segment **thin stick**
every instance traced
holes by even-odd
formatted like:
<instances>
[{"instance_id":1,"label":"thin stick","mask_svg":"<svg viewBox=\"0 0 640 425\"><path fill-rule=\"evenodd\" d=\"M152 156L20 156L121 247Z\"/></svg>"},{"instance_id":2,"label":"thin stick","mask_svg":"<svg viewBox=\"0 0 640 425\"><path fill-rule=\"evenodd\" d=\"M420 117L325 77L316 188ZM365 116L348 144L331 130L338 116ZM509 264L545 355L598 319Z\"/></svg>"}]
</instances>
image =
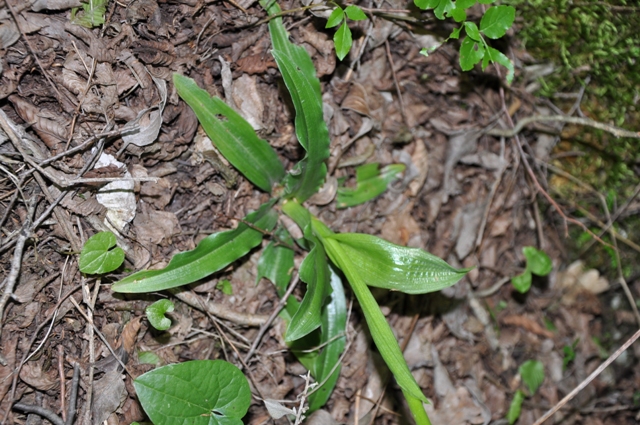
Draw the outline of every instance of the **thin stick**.
<instances>
[{"instance_id":1,"label":"thin stick","mask_svg":"<svg viewBox=\"0 0 640 425\"><path fill-rule=\"evenodd\" d=\"M50 410L39 406L30 405L22 403L15 403L12 408L28 413L34 413L46 419L55 425L65 425L65 423L60 417Z\"/></svg>"},{"instance_id":2,"label":"thin stick","mask_svg":"<svg viewBox=\"0 0 640 425\"><path fill-rule=\"evenodd\" d=\"M396 90L398 97L400 108L401 116L406 126L407 122L405 111L403 99L399 84L398 82L394 64L390 49L389 41L385 38L385 46L386 50L387 58L389 62Z\"/></svg>"},{"instance_id":3,"label":"thin stick","mask_svg":"<svg viewBox=\"0 0 640 425\"><path fill-rule=\"evenodd\" d=\"M66 403L66 383L64 367L64 348L60 343L57 347L58 355L58 370L60 385L60 405L62 418L66 423L67 417L65 405Z\"/></svg>"},{"instance_id":4,"label":"thin stick","mask_svg":"<svg viewBox=\"0 0 640 425\"><path fill-rule=\"evenodd\" d=\"M640 337L640 330L639 330L631 337L614 353L591 374L551 409L535 422L533 425L540 425L552 416L588 385L592 381L600 374L625 351Z\"/></svg>"},{"instance_id":5,"label":"thin stick","mask_svg":"<svg viewBox=\"0 0 640 425\"><path fill-rule=\"evenodd\" d=\"M260 343L262 338L273 322L277 316L286 304L289 297L292 293L296 286L299 280L299 276L297 274L293 279L287 290L272 313L264 324L260 327L259 331L252 344L247 354L244 359L244 363L248 364L250 360L257 348Z\"/></svg>"},{"instance_id":6,"label":"thin stick","mask_svg":"<svg viewBox=\"0 0 640 425\"><path fill-rule=\"evenodd\" d=\"M80 370L79 366L76 362L74 365L74 372L72 380L72 384L69 403L67 412L67 416L66 425L73 425L74 419L75 419L77 400L79 383L80 379Z\"/></svg>"},{"instance_id":7,"label":"thin stick","mask_svg":"<svg viewBox=\"0 0 640 425\"><path fill-rule=\"evenodd\" d=\"M535 115L521 119L512 129L503 130L495 128L483 131L485 134L500 137L505 137L509 138L515 136L527 125L534 122L559 122L587 126L608 132L616 137L640 138L640 132L631 131L603 123L587 118L565 116L563 115Z\"/></svg>"}]
</instances>

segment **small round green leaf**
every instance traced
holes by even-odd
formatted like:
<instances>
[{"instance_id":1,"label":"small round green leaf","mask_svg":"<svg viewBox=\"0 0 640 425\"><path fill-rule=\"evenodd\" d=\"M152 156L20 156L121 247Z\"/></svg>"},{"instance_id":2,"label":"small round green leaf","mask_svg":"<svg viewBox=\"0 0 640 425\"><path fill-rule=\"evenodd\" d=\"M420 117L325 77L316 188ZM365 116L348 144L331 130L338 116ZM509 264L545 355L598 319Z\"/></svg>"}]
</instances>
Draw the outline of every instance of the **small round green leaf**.
<instances>
[{"instance_id":1,"label":"small round green leaf","mask_svg":"<svg viewBox=\"0 0 640 425\"><path fill-rule=\"evenodd\" d=\"M251 404L251 393L247 379L237 367L223 360L196 360L157 368L138 377L134 382L137 395L146 413L155 425L171 425L180 424L201 425L242 425L242 420Z\"/></svg>"},{"instance_id":2,"label":"small round green leaf","mask_svg":"<svg viewBox=\"0 0 640 425\"><path fill-rule=\"evenodd\" d=\"M345 21L338 30L334 35L334 41L336 52L337 57L341 60L343 60L349 52L351 48L352 44L352 35L351 31Z\"/></svg>"},{"instance_id":3,"label":"small round green leaf","mask_svg":"<svg viewBox=\"0 0 640 425\"><path fill-rule=\"evenodd\" d=\"M479 42L481 38L477 25L474 23L469 21L464 23L466 34L472 39Z\"/></svg>"},{"instance_id":4,"label":"small round green leaf","mask_svg":"<svg viewBox=\"0 0 640 425\"><path fill-rule=\"evenodd\" d=\"M79 268L81 272L89 274L99 274L111 272L119 267L123 263L125 254L121 247L116 247L116 239L114 234L110 232L99 232L87 240L81 252L79 260Z\"/></svg>"},{"instance_id":5,"label":"small round green leaf","mask_svg":"<svg viewBox=\"0 0 640 425\"><path fill-rule=\"evenodd\" d=\"M355 21L364 20L368 19L367 18L367 17L363 10L359 7L355 5L350 5L346 7L345 12L348 18Z\"/></svg>"},{"instance_id":6,"label":"small round green leaf","mask_svg":"<svg viewBox=\"0 0 640 425\"><path fill-rule=\"evenodd\" d=\"M344 16L344 12L342 8L338 6L333 11L329 17L326 24L325 28L332 28L340 24L343 20Z\"/></svg>"},{"instance_id":7,"label":"small round green leaf","mask_svg":"<svg viewBox=\"0 0 640 425\"><path fill-rule=\"evenodd\" d=\"M466 13L464 9L456 8L449 12L449 15L454 18L455 22L461 22L465 21L467 17Z\"/></svg>"},{"instance_id":8,"label":"small round green leaf","mask_svg":"<svg viewBox=\"0 0 640 425\"><path fill-rule=\"evenodd\" d=\"M530 271L526 270L521 274L516 276L511 279L513 287L520 293L524 293L528 292L531 286L532 280L532 276Z\"/></svg>"},{"instance_id":9,"label":"small round green leaf","mask_svg":"<svg viewBox=\"0 0 640 425\"><path fill-rule=\"evenodd\" d=\"M527 261L526 268L532 273L539 276L544 276L548 275L551 271L553 266L550 258L545 252L530 246L522 248L523 253Z\"/></svg>"},{"instance_id":10,"label":"small round green leaf","mask_svg":"<svg viewBox=\"0 0 640 425\"><path fill-rule=\"evenodd\" d=\"M496 39L505 35L506 31L510 28L514 21L515 17L515 7L502 5L500 6L493 6L488 9L483 16L480 23L480 31L484 33L488 37L492 39Z\"/></svg>"},{"instance_id":11,"label":"small round green leaf","mask_svg":"<svg viewBox=\"0 0 640 425\"><path fill-rule=\"evenodd\" d=\"M460 57L459 59L462 71L468 71L472 69L475 64L479 63L484 56L484 48L482 44L479 44L475 41L468 35L461 43L460 52Z\"/></svg>"},{"instance_id":12,"label":"small round green leaf","mask_svg":"<svg viewBox=\"0 0 640 425\"><path fill-rule=\"evenodd\" d=\"M537 390L543 382L545 377L544 366L542 362L535 360L530 360L525 362L520 366L519 371L523 381L528 388L532 396Z\"/></svg>"},{"instance_id":13,"label":"small round green leaf","mask_svg":"<svg viewBox=\"0 0 640 425\"><path fill-rule=\"evenodd\" d=\"M171 320L165 316L165 313L174 311L174 304L170 300L166 299L161 299L148 306L145 311L147 318L153 327L159 330L163 331L169 329L171 325Z\"/></svg>"}]
</instances>

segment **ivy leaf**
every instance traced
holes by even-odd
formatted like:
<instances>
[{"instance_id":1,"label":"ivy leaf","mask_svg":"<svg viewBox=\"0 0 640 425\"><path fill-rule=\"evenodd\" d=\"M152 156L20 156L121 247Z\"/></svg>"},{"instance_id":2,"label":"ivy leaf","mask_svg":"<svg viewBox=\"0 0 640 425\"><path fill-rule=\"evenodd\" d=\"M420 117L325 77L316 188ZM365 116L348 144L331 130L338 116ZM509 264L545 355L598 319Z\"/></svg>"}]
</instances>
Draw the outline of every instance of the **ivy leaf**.
<instances>
[{"instance_id":1,"label":"ivy leaf","mask_svg":"<svg viewBox=\"0 0 640 425\"><path fill-rule=\"evenodd\" d=\"M161 367L145 373L133 381L136 393L146 413L155 425L171 425L188 423L194 425L242 425L242 420L251 404L251 391L246 377L235 365L222 360L197 360Z\"/></svg>"},{"instance_id":2,"label":"ivy leaf","mask_svg":"<svg viewBox=\"0 0 640 425\"><path fill-rule=\"evenodd\" d=\"M356 21L365 20L367 19L367 17L363 10L359 7L355 5L350 5L346 7L345 12L349 19Z\"/></svg>"},{"instance_id":3,"label":"ivy leaf","mask_svg":"<svg viewBox=\"0 0 640 425\"><path fill-rule=\"evenodd\" d=\"M125 254L121 247L116 247L116 238L114 234L110 232L99 232L88 239L82 249L79 260L79 268L81 272L89 274L101 274L110 272L118 268L123 263Z\"/></svg>"},{"instance_id":4,"label":"ivy leaf","mask_svg":"<svg viewBox=\"0 0 640 425\"><path fill-rule=\"evenodd\" d=\"M530 360L525 362L520 366L519 371L523 381L528 388L532 396L537 390L543 382L545 377L544 366L542 362L535 360Z\"/></svg>"},{"instance_id":5,"label":"ivy leaf","mask_svg":"<svg viewBox=\"0 0 640 425\"><path fill-rule=\"evenodd\" d=\"M112 285L112 290L116 292L131 293L139 293L159 291L176 287L191 283L217 272L248 253L252 249L260 244L264 234L255 228L271 232L277 221L277 215L271 208L276 201L272 201L262 205L258 210L247 215L244 220L252 225L251 227L243 222L236 229L213 234L202 240L194 250L183 252L175 255L164 269L140 271L121 280Z\"/></svg>"},{"instance_id":6,"label":"ivy leaf","mask_svg":"<svg viewBox=\"0 0 640 425\"><path fill-rule=\"evenodd\" d=\"M513 23L515 18L515 8L511 6L506 6L502 5L500 6L493 6L488 9L483 16L480 23L480 31L488 37L492 39L496 39L504 36Z\"/></svg>"},{"instance_id":7,"label":"ivy leaf","mask_svg":"<svg viewBox=\"0 0 640 425\"><path fill-rule=\"evenodd\" d=\"M343 21L344 17L344 10L339 6L337 6L332 12L327 21L325 28L332 28L338 25Z\"/></svg>"},{"instance_id":8,"label":"ivy leaf","mask_svg":"<svg viewBox=\"0 0 640 425\"><path fill-rule=\"evenodd\" d=\"M220 151L227 160L255 185L266 192L270 192L273 185L280 182L285 174L284 168L275 151L265 140L259 138L249 123L219 98L210 96L206 91L198 87L194 80L176 73L173 77L174 84L181 98L193 109L200 123L213 143Z\"/></svg>"},{"instance_id":9,"label":"ivy leaf","mask_svg":"<svg viewBox=\"0 0 640 425\"><path fill-rule=\"evenodd\" d=\"M162 331L169 329L171 325L171 319L165 316L166 313L174 311L174 304L170 300L166 299L161 299L148 306L145 310L145 313L151 325L155 328Z\"/></svg>"},{"instance_id":10,"label":"ivy leaf","mask_svg":"<svg viewBox=\"0 0 640 425\"><path fill-rule=\"evenodd\" d=\"M476 24L472 22L465 22L464 24L466 33L468 37L469 37L475 41L480 42L481 38L480 33Z\"/></svg>"},{"instance_id":11,"label":"ivy leaf","mask_svg":"<svg viewBox=\"0 0 640 425\"><path fill-rule=\"evenodd\" d=\"M478 43L468 36L462 41L460 49L460 63L462 71L468 71L472 69L475 65L481 61L484 55L484 47Z\"/></svg>"},{"instance_id":12,"label":"ivy leaf","mask_svg":"<svg viewBox=\"0 0 640 425\"><path fill-rule=\"evenodd\" d=\"M511 403L508 410L506 418L509 424L512 425L517 421L520 415L523 402L525 398L525 394L521 390L517 390Z\"/></svg>"},{"instance_id":13,"label":"ivy leaf","mask_svg":"<svg viewBox=\"0 0 640 425\"><path fill-rule=\"evenodd\" d=\"M346 22L343 22L339 29L335 33L333 38L337 57L342 61L346 56L349 52L352 46L352 35L351 31Z\"/></svg>"},{"instance_id":14,"label":"ivy leaf","mask_svg":"<svg viewBox=\"0 0 640 425\"><path fill-rule=\"evenodd\" d=\"M337 189L336 208L344 208L359 205L375 198L384 192L390 183L397 179L399 174L406 168L404 164L391 164L379 170L379 163L371 163L360 166L356 170L356 180L357 184L356 188L340 187Z\"/></svg>"},{"instance_id":15,"label":"ivy leaf","mask_svg":"<svg viewBox=\"0 0 640 425\"><path fill-rule=\"evenodd\" d=\"M506 78L507 83L510 84L512 83L514 76L514 65L508 57L499 51L489 46L487 46L482 65L483 71L488 66L489 61L497 63L507 68L508 72Z\"/></svg>"},{"instance_id":16,"label":"ivy leaf","mask_svg":"<svg viewBox=\"0 0 640 425\"><path fill-rule=\"evenodd\" d=\"M531 286L532 282L532 276L530 271L526 270L521 274L516 276L511 279L512 284L515 289L520 293L524 293L528 292Z\"/></svg>"},{"instance_id":17,"label":"ivy leaf","mask_svg":"<svg viewBox=\"0 0 640 425\"><path fill-rule=\"evenodd\" d=\"M399 246L380 238L368 234L352 233L334 234L327 237L337 242L341 249L353 264L353 268L367 285L382 288L399 291L411 294L422 294L437 291L456 284L470 269L456 269L452 267L443 260L421 249Z\"/></svg>"},{"instance_id":18,"label":"ivy leaf","mask_svg":"<svg viewBox=\"0 0 640 425\"><path fill-rule=\"evenodd\" d=\"M540 276L544 276L548 275L551 271L553 266L552 262L548 255L543 251L536 249L535 247L527 246L528 247L523 247L522 251L526 259L527 263L526 268L534 274Z\"/></svg>"}]
</instances>

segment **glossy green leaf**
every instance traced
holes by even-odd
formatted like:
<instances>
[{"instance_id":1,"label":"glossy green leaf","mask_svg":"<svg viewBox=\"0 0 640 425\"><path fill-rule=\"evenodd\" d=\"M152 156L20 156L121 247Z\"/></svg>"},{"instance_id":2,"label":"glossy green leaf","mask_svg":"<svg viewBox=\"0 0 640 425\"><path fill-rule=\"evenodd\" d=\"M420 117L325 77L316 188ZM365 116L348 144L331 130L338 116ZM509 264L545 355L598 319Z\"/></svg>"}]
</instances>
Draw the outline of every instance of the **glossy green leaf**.
<instances>
[{"instance_id":1,"label":"glossy green leaf","mask_svg":"<svg viewBox=\"0 0 640 425\"><path fill-rule=\"evenodd\" d=\"M469 37L475 41L481 41L481 38L480 33L476 24L472 22L465 22L464 24L466 33L468 37Z\"/></svg>"},{"instance_id":2,"label":"glossy green leaf","mask_svg":"<svg viewBox=\"0 0 640 425\"><path fill-rule=\"evenodd\" d=\"M251 404L251 393L247 379L237 367L223 360L196 360L178 364L174 364L158 368L144 374L134 380L134 386L138 397L146 413L155 425L175 425L179 424L202 425L242 425L242 420Z\"/></svg>"},{"instance_id":3,"label":"glossy green leaf","mask_svg":"<svg viewBox=\"0 0 640 425\"><path fill-rule=\"evenodd\" d=\"M539 276L544 276L548 275L551 271L553 266L552 261L548 255L543 251L537 249L531 246L526 246L528 247L523 247L522 251L526 259L526 268L532 273Z\"/></svg>"},{"instance_id":4,"label":"glossy green leaf","mask_svg":"<svg viewBox=\"0 0 640 425\"><path fill-rule=\"evenodd\" d=\"M337 191L336 206L339 208L346 208L364 203L375 198L384 192L390 183L397 179L399 174L406 168L404 164L391 164L379 170L379 163L372 163L360 166L356 170L356 188L343 187L339 187Z\"/></svg>"},{"instance_id":5,"label":"glossy green leaf","mask_svg":"<svg viewBox=\"0 0 640 425\"><path fill-rule=\"evenodd\" d=\"M455 5L457 9L461 9L465 10L475 5L476 1L477 0L456 0ZM493 1L495 0L490 0Z\"/></svg>"},{"instance_id":6,"label":"glossy green leaf","mask_svg":"<svg viewBox=\"0 0 640 425\"><path fill-rule=\"evenodd\" d=\"M343 60L349 52L352 46L352 35L351 31L346 22L343 22L339 29L335 33L333 38L337 57L341 60Z\"/></svg>"},{"instance_id":7,"label":"glossy green leaf","mask_svg":"<svg viewBox=\"0 0 640 425\"><path fill-rule=\"evenodd\" d=\"M390 327L361 275L361 268L356 265L356 261L347 252L342 249L342 244L332 237L323 237L322 241L332 262L342 270L350 284L363 312L372 337L379 351L403 392L411 397L427 402L426 398L412 375L405 361L399 346ZM313 225L319 234L323 233L322 224L314 220Z\"/></svg>"},{"instance_id":8,"label":"glossy green leaf","mask_svg":"<svg viewBox=\"0 0 640 425\"><path fill-rule=\"evenodd\" d=\"M341 249L349 258L358 274L367 285L382 288L399 291L411 294L422 294L437 291L456 284L470 269L455 269L439 258L421 249L399 246L380 238L368 234L350 233L334 234L327 238L333 239L340 245Z\"/></svg>"},{"instance_id":9,"label":"glossy green leaf","mask_svg":"<svg viewBox=\"0 0 640 425\"><path fill-rule=\"evenodd\" d=\"M285 174L284 168L273 148L264 140L259 138L249 123L219 98L210 96L206 91L198 87L194 80L175 73L173 79L179 95L194 111L200 123L215 146L230 163L236 168L250 181L264 191L270 192L274 184L280 183Z\"/></svg>"},{"instance_id":10,"label":"glossy green leaf","mask_svg":"<svg viewBox=\"0 0 640 425\"><path fill-rule=\"evenodd\" d=\"M506 418L509 424L512 425L517 421L520 415L523 402L525 398L525 394L521 390L517 390L511 403L508 410Z\"/></svg>"},{"instance_id":11,"label":"glossy green leaf","mask_svg":"<svg viewBox=\"0 0 640 425\"><path fill-rule=\"evenodd\" d=\"M519 368L519 372L521 376L523 381L528 388L532 396L537 390L543 382L545 377L544 366L542 362L535 360L528 360L522 364Z\"/></svg>"},{"instance_id":12,"label":"glossy green leaf","mask_svg":"<svg viewBox=\"0 0 640 425\"><path fill-rule=\"evenodd\" d=\"M458 39L462 28L460 27L453 29L449 37L449 38L454 39Z\"/></svg>"},{"instance_id":13,"label":"glossy green leaf","mask_svg":"<svg viewBox=\"0 0 640 425\"><path fill-rule=\"evenodd\" d=\"M257 277L256 282L263 278L267 279L275 285L279 296L283 296L291 280L292 273L294 266L294 251L288 247L293 245L293 240L284 229L278 229L275 234L276 240L272 240L263 251L257 266ZM279 240L284 242L280 244ZM285 242L288 246L283 245Z\"/></svg>"},{"instance_id":14,"label":"glossy green leaf","mask_svg":"<svg viewBox=\"0 0 640 425\"><path fill-rule=\"evenodd\" d=\"M483 34L492 39L496 39L504 36L513 23L515 18L515 8L511 6L499 5L501 6L493 6L487 9L480 22L480 30Z\"/></svg>"},{"instance_id":15,"label":"glossy green leaf","mask_svg":"<svg viewBox=\"0 0 640 425\"><path fill-rule=\"evenodd\" d=\"M366 20L367 18L366 14L364 12L361 8L357 6L352 4L352 5L347 6L345 10L345 13L349 19L356 21L362 20Z\"/></svg>"},{"instance_id":16,"label":"glossy green leaf","mask_svg":"<svg viewBox=\"0 0 640 425\"><path fill-rule=\"evenodd\" d=\"M484 55L484 49L483 45L473 40L471 37L467 36L461 43L460 52L460 58L459 58L461 69L464 71L468 71L472 69L475 64L479 63L482 59Z\"/></svg>"},{"instance_id":17,"label":"glossy green leaf","mask_svg":"<svg viewBox=\"0 0 640 425\"><path fill-rule=\"evenodd\" d=\"M415 5L423 10L430 9L434 9L434 13L437 18L442 20L446 17L444 16L455 8L453 1L449 0L414 0Z\"/></svg>"},{"instance_id":18,"label":"glossy green leaf","mask_svg":"<svg viewBox=\"0 0 640 425\"><path fill-rule=\"evenodd\" d=\"M339 6L337 6L332 12L327 21L325 28L332 28L340 24L344 19L344 10Z\"/></svg>"},{"instance_id":19,"label":"glossy green leaf","mask_svg":"<svg viewBox=\"0 0 640 425\"><path fill-rule=\"evenodd\" d=\"M512 83L514 76L514 66L510 59L505 55L501 52L487 45L483 61L482 68L485 69L490 61L502 65L506 68L508 72L506 78L507 83L510 84Z\"/></svg>"},{"instance_id":20,"label":"glossy green leaf","mask_svg":"<svg viewBox=\"0 0 640 425\"><path fill-rule=\"evenodd\" d=\"M271 208L275 202L272 201L263 205L256 211L246 216L245 221L252 224L252 228L244 223L240 223L236 229L213 234L202 240L194 250L176 254L165 268L160 270L150 270L137 272L111 285L114 292L134 293L153 292L173 288L194 282L221 270L233 262L247 254L250 250L259 245L263 237L263 233L254 228L271 231L277 222L277 215Z\"/></svg>"},{"instance_id":21,"label":"glossy green leaf","mask_svg":"<svg viewBox=\"0 0 640 425\"><path fill-rule=\"evenodd\" d=\"M526 270L523 273L512 278L511 281L513 286L518 292L523 293L528 292L531 286L532 282L532 276L530 271Z\"/></svg>"},{"instance_id":22,"label":"glossy green leaf","mask_svg":"<svg viewBox=\"0 0 640 425\"><path fill-rule=\"evenodd\" d=\"M289 91L296 112L295 127L298 140L307 153L286 177L285 184L288 195L302 202L317 192L323 183L327 173L326 162L329 156L329 147L330 141L328 129L324 121L321 90L312 60L305 49L290 42L280 16L269 21L269 26L273 47L272 53L282 74L285 84ZM260 4L267 9L270 16L280 12L280 8L274 0L260 0Z\"/></svg>"},{"instance_id":23,"label":"glossy green leaf","mask_svg":"<svg viewBox=\"0 0 640 425\"><path fill-rule=\"evenodd\" d=\"M98 232L87 240L82 249L79 260L79 268L81 272L89 274L99 274L111 272L121 266L124 260L125 254L122 248L116 246L116 238L114 234L110 232Z\"/></svg>"},{"instance_id":24,"label":"glossy green leaf","mask_svg":"<svg viewBox=\"0 0 640 425\"><path fill-rule=\"evenodd\" d=\"M342 281L335 271L330 267L330 278L331 294L329 300L322 310L321 339L320 344L326 344L315 362L313 371L315 380L320 383L325 382L322 386L315 390L308 398L310 413L325 405L331 394L340 375L341 366L337 365L345 347L346 337L340 335L344 335L346 331L346 320L347 312L345 295Z\"/></svg>"},{"instance_id":25,"label":"glossy green leaf","mask_svg":"<svg viewBox=\"0 0 640 425\"><path fill-rule=\"evenodd\" d=\"M300 267L299 274L301 280L307 284L307 289L298 309L292 318L286 332L285 341L290 342L302 338L321 326L321 310L330 291L329 272L326 254L323 247L314 236L305 234L305 238L309 240L312 248L303 261Z\"/></svg>"},{"instance_id":26,"label":"glossy green leaf","mask_svg":"<svg viewBox=\"0 0 640 425\"><path fill-rule=\"evenodd\" d=\"M151 325L155 328L162 331L169 329L171 325L171 319L165 316L166 313L174 311L174 303L167 299L161 299L148 306L145 310L145 314Z\"/></svg>"},{"instance_id":27,"label":"glossy green leaf","mask_svg":"<svg viewBox=\"0 0 640 425\"><path fill-rule=\"evenodd\" d=\"M456 23L457 22L463 22L467 19L467 15L464 9L456 8L449 12L449 16L453 17Z\"/></svg>"}]
</instances>

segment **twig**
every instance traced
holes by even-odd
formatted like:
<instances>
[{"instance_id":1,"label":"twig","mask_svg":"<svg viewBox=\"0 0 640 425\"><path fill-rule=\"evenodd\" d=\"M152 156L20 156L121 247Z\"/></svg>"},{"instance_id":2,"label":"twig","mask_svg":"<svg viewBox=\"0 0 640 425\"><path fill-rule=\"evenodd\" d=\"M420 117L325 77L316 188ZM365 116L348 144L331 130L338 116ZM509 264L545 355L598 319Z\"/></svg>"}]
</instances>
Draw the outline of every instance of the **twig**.
<instances>
[{"instance_id":1,"label":"twig","mask_svg":"<svg viewBox=\"0 0 640 425\"><path fill-rule=\"evenodd\" d=\"M401 115L405 125L407 125L407 121L405 112L403 99L399 84L397 78L396 72L389 45L388 39L385 39L385 46L386 50L387 58L389 62L391 70L394 83L398 97L400 108Z\"/></svg>"},{"instance_id":2,"label":"twig","mask_svg":"<svg viewBox=\"0 0 640 425\"><path fill-rule=\"evenodd\" d=\"M638 330L615 352L591 374L551 409L535 422L533 425L540 425L553 415L565 405L599 375L614 361L636 341L640 336L640 330Z\"/></svg>"},{"instance_id":3,"label":"twig","mask_svg":"<svg viewBox=\"0 0 640 425\"><path fill-rule=\"evenodd\" d=\"M272 313L264 324L260 327L259 331L252 344L247 354L244 359L244 363L248 363L251 358L259 345L262 338L273 322L277 316L286 304L289 297L292 293L296 286L299 280L299 276L297 274L293 279L287 290Z\"/></svg>"},{"instance_id":4,"label":"twig","mask_svg":"<svg viewBox=\"0 0 640 425\"><path fill-rule=\"evenodd\" d=\"M22 403L15 403L12 408L22 411L26 413L34 413L46 419L55 425L66 425L64 421L60 417L50 410L39 406L30 405Z\"/></svg>"},{"instance_id":5,"label":"twig","mask_svg":"<svg viewBox=\"0 0 640 425\"><path fill-rule=\"evenodd\" d=\"M62 416L63 422L67 420L67 413L65 408L66 398L66 389L64 365L64 348L62 344L57 345L58 357L58 370L60 385L60 408Z\"/></svg>"},{"instance_id":6,"label":"twig","mask_svg":"<svg viewBox=\"0 0 640 425\"><path fill-rule=\"evenodd\" d=\"M300 402L299 407L297 411L294 425L299 425L303 422L305 418L304 413L309 409L304 406L306 399L310 393L308 391L316 385L316 383L312 384L310 383L311 379L311 373L309 370L306 375L301 375L305 380L305 387L300 397Z\"/></svg>"},{"instance_id":7,"label":"twig","mask_svg":"<svg viewBox=\"0 0 640 425\"><path fill-rule=\"evenodd\" d=\"M521 119L512 129L505 129L507 130L493 128L484 131L485 134L493 136L510 138L515 136L527 125L533 122L558 122L581 125L591 127L608 132L617 137L640 138L640 132L629 131L621 128L603 123L587 118L565 116L563 115L535 115Z\"/></svg>"},{"instance_id":8,"label":"twig","mask_svg":"<svg viewBox=\"0 0 640 425\"><path fill-rule=\"evenodd\" d=\"M24 248L26 242L31 236L33 229L32 223L33 215L35 212L37 202L35 197L33 197L28 204L28 209L25 223L23 225L17 240L11 264L11 268L6 280L3 293L0 299L0 334L1 336L4 310L7 303L13 295L13 292L19 276L21 267Z\"/></svg>"},{"instance_id":9,"label":"twig","mask_svg":"<svg viewBox=\"0 0 640 425\"><path fill-rule=\"evenodd\" d=\"M79 366L76 362L74 365L74 374L73 374L71 390L68 408L67 412L67 416L66 425L72 425L74 421L76 413L77 398L78 394L78 390L80 378L80 370Z\"/></svg>"}]
</instances>

